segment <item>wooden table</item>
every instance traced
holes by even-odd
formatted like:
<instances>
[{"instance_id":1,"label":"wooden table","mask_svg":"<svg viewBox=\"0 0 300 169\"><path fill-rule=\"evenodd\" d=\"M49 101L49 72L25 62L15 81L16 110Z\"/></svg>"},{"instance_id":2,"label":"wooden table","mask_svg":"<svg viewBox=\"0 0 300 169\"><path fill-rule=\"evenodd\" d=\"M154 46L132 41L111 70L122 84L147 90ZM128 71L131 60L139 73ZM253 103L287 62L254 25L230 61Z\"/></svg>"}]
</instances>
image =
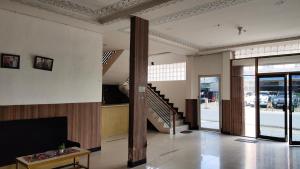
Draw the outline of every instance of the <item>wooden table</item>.
<instances>
[{"instance_id":1,"label":"wooden table","mask_svg":"<svg viewBox=\"0 0 300 169\"><path fill-rule=\"evenodd\" d=\"M34 169L44 167L42 166L53 164L62 162L68 160L73 160L73 163L70 165L74 168L79 169L83 168L85 169L89 169L90 163L90 151L83 149L75 147L71 147L74 149L78 150L78 152L70 153L71 154L62 155L50 158L43 160L36 161L32 162L29 162L24 159L25 156L16 158L16 169L19 169L20 164L21 165L25 167L27 169ZM82 157L83 156L87 156L87 165L85 166L78 163L80 162L76 162L76 158Z\"/></svg>"}]
</instances>

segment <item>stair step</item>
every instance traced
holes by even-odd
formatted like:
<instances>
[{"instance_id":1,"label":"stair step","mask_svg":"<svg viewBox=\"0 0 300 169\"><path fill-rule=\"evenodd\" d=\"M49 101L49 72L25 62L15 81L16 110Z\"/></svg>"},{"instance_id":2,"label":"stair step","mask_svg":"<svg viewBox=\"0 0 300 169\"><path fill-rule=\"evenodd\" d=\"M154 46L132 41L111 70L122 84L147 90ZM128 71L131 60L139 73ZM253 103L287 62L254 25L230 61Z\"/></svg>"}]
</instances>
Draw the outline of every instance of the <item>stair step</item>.
<instances>
[{"instance_id":1,"label":"stair step","mask_svg":"<svg viewBox=\"0 0 300 169\"><path fill-rule=\"evenodd\" d=\"M180 133L182 131L188 130L189 128L189 126L187 125L179 125L181 126L177 126L176 125L175 130L176 133ZM170 133L174 132L173 131L173 128L170 128Z\"/></svg>"},{"instance_id":2,"label":"stair step","mask_svg":"<svg viewBox=\"0 0 300 169\"><path fill-rule=\"evenodd\" d=\"M151 90L152 88L155 92L156 91L156 87L151 86Z\"/></svg>"},{"instance_id":3,"label":"stair step","mask_svg":"<svg viewBox=\"0 0 300 169\"><path fill-rule=\"evenodd\" d=\"M184 125L184 120L182 119L178 119L175 121L175 125L178 126Z\"/></svg>"}]
</instances>

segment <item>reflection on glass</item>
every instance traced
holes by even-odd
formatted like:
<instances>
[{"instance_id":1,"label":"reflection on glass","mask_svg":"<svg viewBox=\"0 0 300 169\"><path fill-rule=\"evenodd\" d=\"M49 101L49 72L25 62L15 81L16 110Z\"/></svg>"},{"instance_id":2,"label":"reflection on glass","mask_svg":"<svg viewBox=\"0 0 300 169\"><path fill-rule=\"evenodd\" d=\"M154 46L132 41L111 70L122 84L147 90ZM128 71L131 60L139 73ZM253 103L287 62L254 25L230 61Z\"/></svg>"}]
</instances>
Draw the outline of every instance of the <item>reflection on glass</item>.
<instances>
[{"instance_id":1,"label":"reflection on glass","mask_svg":"<svg viewBox=\"0 0 300 169\"><path fill-rule=\"evenodd\" d=\"M300 141L300 75L293 75L291 76L292 86L292 98L291 102L293 104L289 106L291 106L292 114L292 141Z\"/></svg>"},{"instance_id":2,"label":"reflection on glass","mask_svg":"<svg viewBox=\"0 0 300 169\"><path fill-rule=\"evenodd\" d=\"M200 105L201 111L200 109L201 128L213 129L217 129L218 130L220 128L219 123L219 111L220 105L219 98L220 100L219 88L220 90L219 83L219 77L201 77L200 80Z\"/></svg>"},{"instance_id":3,"label":"reflection on glass","mask_svg":"<svg viewBox=\"0 0 300 169\"><path fill-rule=\"evenodd\" d=\"M256 118L255 112L256 114L255 107L256 100L255 93L255 76L243 76L244 92L244 113L245 111L244 117L245 121L244 125L245 129L245 136L252 137L256 137L256 126L255 121L256 123L255 116Z\"/></svg>"},{"instance_id":4,"label":"reflection on glass","mask_svg":"<svg viewBox=\"0 0 300 169\"><path fill-rule=\"evenodd\" d=\"M282 110L285 106L285 82L284 77L262 77L264 78L259 78L259 98L260 120L260 135L265 136L281 138L285 138L285 111Z\"/></svg>"}]
</instances>

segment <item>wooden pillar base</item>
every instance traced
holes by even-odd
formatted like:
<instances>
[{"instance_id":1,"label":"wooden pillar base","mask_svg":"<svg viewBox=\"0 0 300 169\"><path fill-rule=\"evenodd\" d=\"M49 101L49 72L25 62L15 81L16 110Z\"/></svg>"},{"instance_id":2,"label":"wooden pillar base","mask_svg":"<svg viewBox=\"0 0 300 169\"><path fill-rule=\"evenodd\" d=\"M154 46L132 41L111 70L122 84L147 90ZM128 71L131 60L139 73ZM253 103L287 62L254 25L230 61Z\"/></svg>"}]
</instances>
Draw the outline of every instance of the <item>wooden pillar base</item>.
<instances>
[{"instance_id":1,"label":"wooden pillar base","mask_svg":"<svg viewBox=\"0 0 300 169\"><path fill-rule=\"evenodd\" d=\"M140 165L146 164L147 160L145 159L137 161L134 162L130 161L129 160L127 165L129 168L133 168Z\"/></svg>"}]
</instances>

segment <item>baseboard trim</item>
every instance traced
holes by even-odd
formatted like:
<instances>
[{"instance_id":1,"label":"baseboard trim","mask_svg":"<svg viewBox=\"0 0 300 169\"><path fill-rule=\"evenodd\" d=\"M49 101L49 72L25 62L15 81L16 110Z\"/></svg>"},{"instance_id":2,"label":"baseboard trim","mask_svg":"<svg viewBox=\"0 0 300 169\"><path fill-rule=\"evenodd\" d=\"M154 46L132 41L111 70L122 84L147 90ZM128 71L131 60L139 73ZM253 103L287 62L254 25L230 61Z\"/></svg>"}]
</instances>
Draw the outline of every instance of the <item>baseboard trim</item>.
<instances>
[{"instance_id":1,"label":"baseboard trim","mask_svg":"<svg viewBox=\"0 0 300 169\"><path fill-rule=\"evenodd\" d=\"M144 164L146 164L147 160L145 159L141 159L143 160L135 161L136 162L128 161L127 167L128 166L130 168L131 168Z\"/></svg>"},{"instance_id":2,"label":"baseboard trim","mask_svg":"<svg viewBox=\"0 0 300 169\"><path fill-rule=\"evenodd\" d=\"M101 146L98 147L88 149L90 150L89 151L93 152L100 151L101 151Z\"/></svg>"}]
</instances>

